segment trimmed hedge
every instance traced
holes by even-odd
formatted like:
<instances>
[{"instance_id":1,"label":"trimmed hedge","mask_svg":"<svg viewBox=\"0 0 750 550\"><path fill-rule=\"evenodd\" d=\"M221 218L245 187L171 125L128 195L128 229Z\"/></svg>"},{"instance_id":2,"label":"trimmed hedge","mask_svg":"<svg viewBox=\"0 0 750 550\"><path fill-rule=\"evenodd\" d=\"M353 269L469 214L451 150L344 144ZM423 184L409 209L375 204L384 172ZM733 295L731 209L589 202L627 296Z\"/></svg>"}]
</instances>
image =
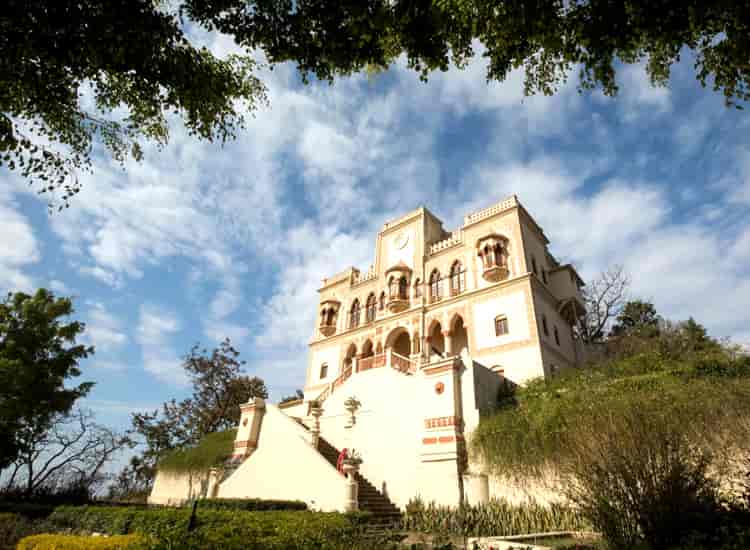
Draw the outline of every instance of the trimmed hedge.
<instances>
[{"instance_id":1,"label":"trimmed hedge","mask_svg":"<svg viewBox=\"0 0 750 550\"><path fill-rule=\"evenodd\" d=\"M60 507L48 518L56 529L117 534L139 533L148 537L150 549L175 548L200 550L218 548L230 550L342 549L355 547L360 523L370 517L366 514L352 514L324 513L305 511L276 511L252 512L232 510L198 509L194 531L187 533L187 527L191 513L189 509L172 509L106 508L91 506L77 507Z\"/></svg>"},{"instance_id":2,"label":"trimmed hedge","mask_svg":"<svg viewBox=\"0 0 750 550\"><path fill-rule=\"evenodd\" d=\"M198 508L203 509L231 510L252 511L301 510L307 510L307 504L301 501L279 500L249 499L203 499L198 502Z\"/></svg>"},{"instance_id":3,"label":"trimmed hedge","mask_svg":"<svg viewBox=\"0 0 750 550\"><path fill-rule=\"evenodd\" d=\"M27 537L21 540L17 546L17 550L122 550L135 547L143 542L143 538L136 534L105 537L98 537L74 535L42 534Z\"/></svg>"}]
</instances>

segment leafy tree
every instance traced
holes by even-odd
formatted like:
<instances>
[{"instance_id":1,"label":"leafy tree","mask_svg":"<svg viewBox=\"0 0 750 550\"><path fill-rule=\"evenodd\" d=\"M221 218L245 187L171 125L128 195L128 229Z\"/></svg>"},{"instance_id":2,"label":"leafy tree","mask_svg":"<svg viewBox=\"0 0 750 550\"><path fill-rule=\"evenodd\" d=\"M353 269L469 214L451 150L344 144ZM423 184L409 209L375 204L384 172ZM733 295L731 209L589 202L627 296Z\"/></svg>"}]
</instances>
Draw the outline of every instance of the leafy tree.
<instances>
[{"instance_id":1,"label":"leafy tree","mask_svg":"<svg viewBox=\"0 0 750 550\"><path fill-rule=\"evenodd\" d=\"M268 398L267 390L261 378L242 375L241 369L245 362L239 359L239 353L231 344L228 338L210 353L195 345L182 361L192 383L192 396L181 401L172 400L163 404L161 409L150 413L136 413L131 416L134 432L142 437L145 448L141 456L133 459L125 476L141 481L140 490L148 490L153 480L157 462L167 452L176 448L196 445L208 434L236 427L240 417L240 405L255 397Z\"/></svg>"},{"instance_id":2,"label":"leafy tree","mask_svg":"<svg viewBox=\"0 0 750 550\"><path fill-rule=\"evenodd\" d=\"M300 389L296 389L295 394L286 396L284 397L280 400L280 404L281 404L302 399L304 399L304 392Z\"/></svg>"},{"instance_id":3,"label":"leafy tree","mask_svg":"<svg viewBox=\"0 0 750 550\"><path fill-rule=\"evenodd\" d=\"M70 412L76 400L88 393L94 384L86 382L67 388L65 382L79 376L78 362L94 351L92 347L76 344L76 339L84 330L84 323L67 319L74 311L70 298L56 298L49 290L39 289L33 296L22 293L9 294L0 305L0 469L6 468L21 456L33 453L35 441L49 430L55 419Z\"/></svg>"},{"instance_id":4,"label":"leafy tree","mask_svg":"<svg viewBox=\"0 0 750 550\"><path fill-rule=\"evenodd\" d=\"M554 94L573 68L579 68L582 88L601 87L608 96L617 93L616 67L619 62L632 63L643 61L653 84L666 84L673 64L679 60L684 46L695 51L696 76L702 85L709 83L730 102L750 99L748 58L749 54L750 10L746 3L717 0L627 0L619 2L588 0L317 0L183 0L185 14L207 27L231 34L243 47L263 49L271 62L294 61L305 76L310 72L323 80L371 67L386 68L404 53L409 66L426 76L432 70L446 70L451 59L461 67L474 52L475 41L483 45L485 57L489 59L488 80L504 80L513 69L524 68L526 73L525 92Z\"/></svg>"},{"instance_id":5,"label":"leafy tree","mask_svg":"<svg viewBox=\"0 0 750 550\"><path fill-rule=\"evenodd\" d=\"M631 336L635 335L648 337L658 335L660 319L653 304L642 300L633 300L627 302L623 307L616 319L616 323L612 328L609 336Z\"/></svg>"},{"instance_id":6,"label":"leafy tree","mask_svg":"<svg viewBox=\"0 0 750 550\"><path fill-rule=\"evenodd\" d=\"M191 134L208 140L231 138L243 121L242 102L252 107L264 99L264 86L251 74L255 64L247 57L233 56L219 60L206 49L198 47L188 39L178 14L166 12L166 1L145 0L7 0L0 15L0 164L42 183L41 191L61 190L64 202L79 190L76 171L90 167L93 142L97 138L119 162L129 155L141 159L141 143L145 138L164 145L168 138L167 114L178 114Z\"/></svg>"},{"instance_id":7,"label":"leafy tree","mask_svg":"<svg viewBox=\"0 0 750 550\"><path fill-rule=\"evenodd\" d=\"M0 164L42 181L42 190L62 189L66 199L79 190L77 179L66 179L69 174L90 166L93 141L97 137L119 161L129 154L140 159L142 139L165 143L168 137L166 113L176 113L194 136L225 141L242 123L242 102L253 108L264 99L264 86L252 73L254 65L248 56L219 59L191 41L184 27L190 22L229 34L249 51L262 49L271 63L295 61L305 81L312 75L325 80L363 70L383 70L404 54L408 64L424 78L433 70L446 71L451 60L462 67L480 45L489 62L487 80L505 80L513 69L525 70L524 93L555 94L573 69L579 69L581 89L600 87L607 95L617 94L616 70L621 63L644 62L653 85L666 85L672 66L689 47L695 54L695 75L700 83L722 93L730 106L749 99L750 9L747 3L722 0L626 0L619 2L582 0L176 0L7 0L0 16Z\"/></svg>"}]
</instances>

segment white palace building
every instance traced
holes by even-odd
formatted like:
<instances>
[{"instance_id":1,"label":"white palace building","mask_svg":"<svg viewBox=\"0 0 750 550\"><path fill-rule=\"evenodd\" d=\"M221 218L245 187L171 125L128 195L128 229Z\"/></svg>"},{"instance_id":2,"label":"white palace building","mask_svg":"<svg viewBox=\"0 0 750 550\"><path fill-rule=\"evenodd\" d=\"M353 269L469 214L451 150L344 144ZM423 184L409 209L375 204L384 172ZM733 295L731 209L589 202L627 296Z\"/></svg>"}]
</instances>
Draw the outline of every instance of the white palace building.
<instances>
[{"instance_id":1,"label":"white palace building","mask_svg":"<svg viewBox=\"0 0 750 550\"><path fill-rule=\"evenodd\" d=\"M312 509L326 510L368 509L379 515L395 514L413 497L448 505L480 502L495 496L514 497L502 481L486 475L467 450L466 442L482 416L493 412L503 379L519 385L535 377L545 377L581 363L573 329L584 311L581 293L582 280L571 265L560 265L548 250L548 238L515 196L465 217L462 226L450 232L424 207L385 224L376 237L374 263L366 272L353 267L323 280L307 369L304 399L275 406L258 398L243 406L233 458L225 467L195 476L158 475L149 501L156 503L177 503L196 496L305 500Z\"/></svg>"}]
</instances>

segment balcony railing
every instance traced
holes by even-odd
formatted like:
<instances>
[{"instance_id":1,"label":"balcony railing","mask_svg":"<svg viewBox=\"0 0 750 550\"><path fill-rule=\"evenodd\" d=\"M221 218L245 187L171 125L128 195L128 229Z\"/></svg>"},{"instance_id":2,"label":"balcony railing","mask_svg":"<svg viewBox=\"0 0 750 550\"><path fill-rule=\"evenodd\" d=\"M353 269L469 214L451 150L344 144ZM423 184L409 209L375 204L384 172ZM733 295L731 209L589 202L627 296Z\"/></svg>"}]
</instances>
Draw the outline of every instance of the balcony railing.
<instances>
[{"instance_id":1,"label":"balcony railing","mask_svg":"<svg viewBox=\"0 0 750 550\"><path fill-rule=\"evenodd\" d=\"M385 366L385 356L384 352L379 354L370 356L358 359L357 366L357 372L362 372L368 370Z\"/></svg>"},{"instance_id":2,"label":"balcony railing","mask_svg":"<svg viewBox=\"0 0 750 550\"><path fill-rule=\"evenodd\" d=\"M392 351L390 354L391 367L400 372L406 374L414 374L416 371L416 363L405 357L397 353Z\"/></svg>"}]
</instances>

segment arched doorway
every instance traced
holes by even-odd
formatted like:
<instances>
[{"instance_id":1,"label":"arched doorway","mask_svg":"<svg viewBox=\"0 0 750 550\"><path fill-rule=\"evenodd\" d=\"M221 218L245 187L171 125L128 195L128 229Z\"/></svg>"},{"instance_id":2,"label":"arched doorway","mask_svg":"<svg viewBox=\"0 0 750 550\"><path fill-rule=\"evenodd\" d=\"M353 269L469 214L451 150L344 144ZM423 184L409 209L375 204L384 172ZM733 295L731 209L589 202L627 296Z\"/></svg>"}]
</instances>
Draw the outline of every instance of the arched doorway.
<instances>
[{"instance_id":1,"label":"arched doorway","mask_svg":"<svg viewBox=\"0 0 750 550\"><path fill-rule=\"evenodd\" d=\"M443 357L445 353L445 342L440 322L435 322L429 332L430 340L430 348L427 353L431 357Z\"/></svg>"},{"instance_id":2,"label":"arched doorway","mask_svg":"<svg viewBox=\"0 0 750 550\"><path fill-rule=\"evenodd\" d=\"M369 339L363 344L361 356L362 358L366 358L371 356L374 354L373 350L373 346L372 342Z\"/></svg>"},{"instance_id":3,"label":"arched doorway","mask_svg":"<svg viewBox=\"0 0 750 550\"><path fill-rule=\"evenodd\" d=\"M451 337L451 348L450 353L453 355L460 355L463 349L469 350L468 336L462 317L458 316L454 319Z\"/></svg>"},{"instance_id":4,"label":"arched doorway","mask_svg":"<svg viewBox=\"0 0 750 550\"><path fill-rule=\"evenodd\" d=\"M386 341L386 347L390 347L392 351L401 356L407 358L411 355L411 343L408 331L404 328L398 328L390 333Z\"/></svg>"}]
</instances>

